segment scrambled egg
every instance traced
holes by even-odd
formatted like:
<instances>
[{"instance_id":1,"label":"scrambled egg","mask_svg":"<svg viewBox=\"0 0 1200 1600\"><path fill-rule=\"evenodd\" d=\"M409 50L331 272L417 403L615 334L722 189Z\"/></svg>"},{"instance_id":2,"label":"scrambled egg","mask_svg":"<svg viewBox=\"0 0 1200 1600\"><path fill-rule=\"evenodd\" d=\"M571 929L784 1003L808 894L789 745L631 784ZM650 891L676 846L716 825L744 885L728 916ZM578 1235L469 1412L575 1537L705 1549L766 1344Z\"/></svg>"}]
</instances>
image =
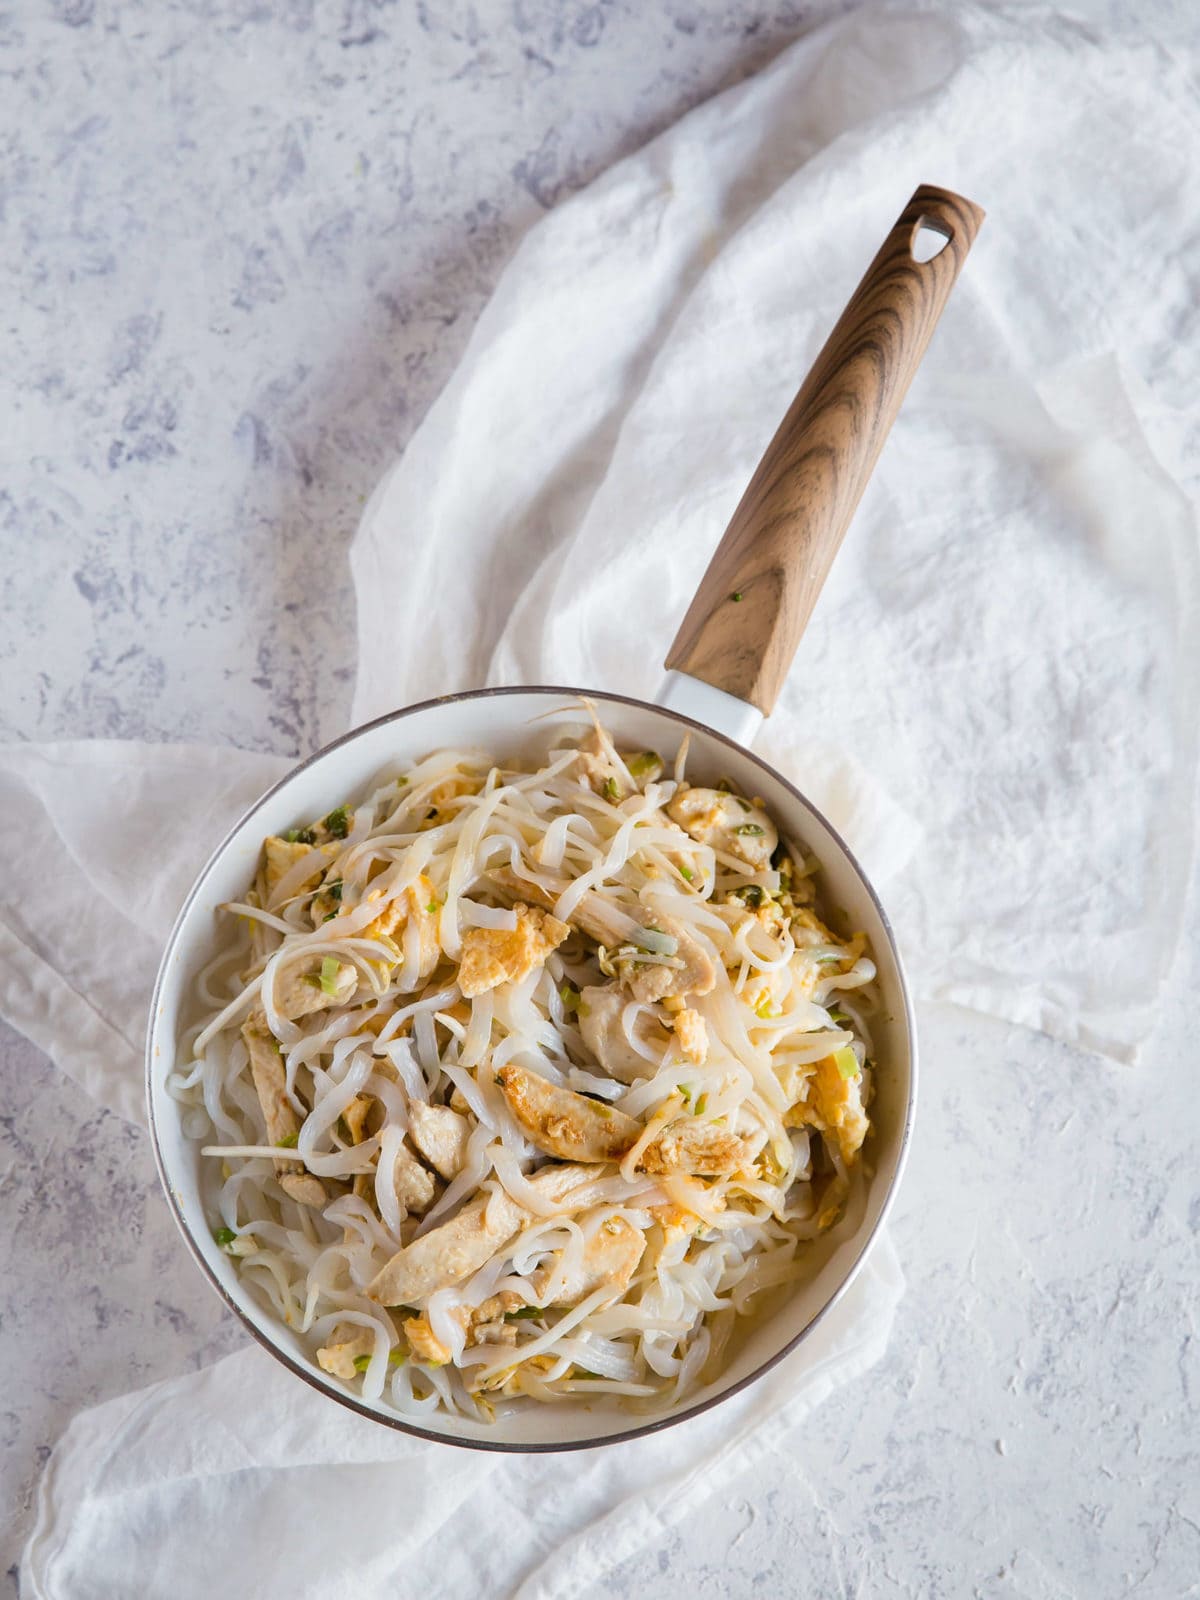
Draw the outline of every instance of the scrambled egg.
<instances>
[{"instance_id":1,"label":"scrambled egg","mask_svg":"<svg viewBox=\"0 0 1200 1600\"><path fill-rule=\"evenodd\" d=\"M862 1075L842 1076L834 1054L821 1059L808 1082L806 1100L797 1102L784 1117L785 1127L811 1126L822 1132L833 1132L843 1161L849 1166L855 1161L869 1127L862 1100Z\"/></svg>"},{"instance_id":2,"label":"scrambled egg","mask_svg":"<svg viewBox=\"0 0 1200 1600\"><path fill-rule=\"evenodd\" d=\"M317 1361L324 1371L347 1382L353 1381L357 1374L355 1360L373 1353L375 1342L374 1333L368 1328L342 1324L335 1331L335 1341L317 1351Z\"/></svg>"},{"instance_id":3,"label":"scrambled egg","mask_svg":"<svg viewBox=\"0 0 1200 1600\"><path fill-rule=\"evenodd\" d=\"M703 1018L696 1010L685 1008L678 1011L674 1017L674 1031L683 1054L696 1065L702 1065L707 1058L708 1050L707 1028Z\"/></svg>"},{"instance_id":4,"label":"scrambled egg","mask_svg":"<svg viewBox=\"0 0 1200 1600\"><path fill-rule=\"evenodd\" d=\"M297 862L306 857L312 857L313 871L294 891L298 894L304 892L315 884L326 870L330 859L337 853L337 847L328 845L318 848L299 842L290 842L278 836L267 836L264 841L264 863L265 883L268 899L272 898L278 884Z\"/></svg>"},{"instance_id":5,"label":"scrambled egg","mask_svg":"<svg viewBox=\"0 0 1200 1600\"><path fill-rule=\"evenodd\" d=\"M569 927L540 909L519 903L515 908L518 926L513 930L485 928L472 928L464 935L458 983L464 996L474 997L507 982L520 981L536 967L543 965L548 955L568 937Z\"/></svg>"}]
</instances>

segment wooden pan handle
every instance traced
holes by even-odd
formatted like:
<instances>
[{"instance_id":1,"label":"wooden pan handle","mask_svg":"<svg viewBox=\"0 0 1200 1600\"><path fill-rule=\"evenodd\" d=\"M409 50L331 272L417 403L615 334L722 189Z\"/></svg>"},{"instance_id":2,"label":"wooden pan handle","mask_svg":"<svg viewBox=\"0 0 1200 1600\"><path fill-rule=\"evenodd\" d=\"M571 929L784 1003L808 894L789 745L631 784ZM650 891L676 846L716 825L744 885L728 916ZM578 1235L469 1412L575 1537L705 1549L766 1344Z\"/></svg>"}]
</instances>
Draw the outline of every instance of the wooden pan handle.
<instances>
[{"instance_id":1,"label":"wooden pan handle","mask_svg":"<svg viewBox=\"0 0 1200 1600\"><path fill-rule=\"evenodd\" d=\"M747 487L674 640L665 663L770 713L780 692L802 634L881 449L983 219L984 211L965 199L933 186L920 186L887 237L824 346ZM948 240L931 260L920 262L912 247L922 226Z\"/></svg>"}]
</instances>

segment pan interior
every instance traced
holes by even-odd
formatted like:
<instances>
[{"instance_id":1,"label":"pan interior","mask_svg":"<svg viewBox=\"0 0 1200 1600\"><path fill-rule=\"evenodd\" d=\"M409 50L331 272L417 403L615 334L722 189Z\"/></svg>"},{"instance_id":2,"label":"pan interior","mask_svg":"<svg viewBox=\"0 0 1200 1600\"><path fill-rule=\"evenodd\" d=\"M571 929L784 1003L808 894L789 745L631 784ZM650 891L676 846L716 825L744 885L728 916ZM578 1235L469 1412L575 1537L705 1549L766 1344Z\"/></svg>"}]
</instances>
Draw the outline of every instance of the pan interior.
<instances>
[{"instance_id":1,"label":"pan interior","mask_svg":"<svg viewBox=\"0 0 1200 1600\"><path fill-rule=\"evenodd\" d=\"M298 1336L275 1319L239 1279L234 1263L212 1240L198 1142L185 1138L177 1105L164 1088L178 1036L191 1017L191 981L218 946L217 905L240 896L256 869L263 837L325 812L366 787L381 769L447 747L466 746L486 750L502 763L543 750L555 729L582 726L581 690L541 688L485 691L411 707L352 732L300 766L251 809L210 859L179 916L160 969L148 1042L148 1088L156 1150L166 1191L192 1253L221 1294L266 1347L324 1392L385 1423L454 1443L504 1449L559 1449L614 1440L690 1415L738 1389L788 1351L849 1283L880 1223L902 1167L911 1118L915 1068L910 1013L901 969L889 926L873 892L835 832L789 783L747 752L709 730L648 704L589 691L601 718L622 744L657 750L670 761L685 733L690 736L687 776L694 782L715 782L725 776L748 794L761 795L785 836L805 846L822 864L822 898L852 928L866 931L880 975L882 1015L875 1023L877 1058L874 1132L866 1147L869 1180L852 1213L810 1248L806 1276L742 1322L721 1376L674 1410L638 1416L601 1401L529 1407L489 1425L436 1415L415 1428L381 1402L368 1403L319 1370Z\"/></svg>"}]
</instances>

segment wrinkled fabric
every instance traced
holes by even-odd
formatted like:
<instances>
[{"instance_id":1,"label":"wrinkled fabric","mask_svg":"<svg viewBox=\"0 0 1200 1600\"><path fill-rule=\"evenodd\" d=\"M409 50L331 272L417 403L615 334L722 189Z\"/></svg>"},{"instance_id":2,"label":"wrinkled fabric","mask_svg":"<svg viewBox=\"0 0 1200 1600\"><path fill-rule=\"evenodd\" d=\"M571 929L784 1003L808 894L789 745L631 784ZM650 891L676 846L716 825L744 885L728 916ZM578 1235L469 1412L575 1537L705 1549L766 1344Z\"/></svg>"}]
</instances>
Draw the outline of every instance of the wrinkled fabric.
<instances>
[{"instance_id":1,"label":"wrinkled fabric","mask_svg":"<svg viewBox=\"0 0 1200 1600\"><path fill-rule=\"evenodd\" d=\"M810 788L809 753L820 742L856 759L923 829L923 844L888 901L918 992L1011 1019L1125 1061L1136 1056L1176 948L1190 863L1197 731L1194 631L1198 587L1194 521L1186 495L1164 464L1200 384L1192 196L1200 140L1188 66L1149 41L1104 38L1052 12L945 9L861 11L789 49L764 73L708 104L545 219L523 242L480 320L461 366L364 517L353 553L364 653L353 713L361 720L397 703L479 683L553 682L652 696L666 651L719 536L805 372L882 239L920 181L958 189L989 212L824 591L762 742L790 750L789 776ZM396 628L392 597L404 582L423 597L419 628Z\"/></svg>"},{"instance_id":2,"label":"wrinkled fabric","mask_svg":"<svg viewBox=\"0 0 1200 1600\"><path fill-rule=\"evenodd\" d=\"M1135 1056L1175 949L1189 865L1196 748L1194 527L1180 468L1200 354L1186 254L1194 233L1188 202L1199 150L1185 67L1156 46L1090 31L1051 12L932 7L865 9L800 41L757 77L703 106L534 227L504 273L456 375L368 506L352 553L361 640L354 720L472 684L552 681L652 696L675 627L752 469L863 268L918 181L958 187L990 213L827 585L760 748L831 817L884 890L918 993L988 1010L1124 1060ZM887 1241L807 1344L757 1385L703 1417L638 1443L561 1458L497 1458L416 1442L345 1413L255 1350L80 1414L50 1460L22 1573L23 1593L49 1600L131 1593L185 1600L218 1592L367 1597L416 1592L575 1596L755 1461L802 1472L804 1426L815 1404L880 1358L903 1284ZM145 1009L162 940L203 856L285 763L248 753L91 743L0 751L4 815L31 843L0 884L2 1011L104 1104L138 1118Z\"/></svg>"},{"instance_id":3,"label":"wrinkled fabric","mask_svg":"<svg viewBox=\"0 0 1200 1600\"><path fill-rule=\"evenodd\" d=\"M642 1440L565 1455L500 1456L427 1443L363 1420L310 1390L258 1348L83 1412L70 1424L43 1477L22 1572L22 1593L40 1600L104 1600L135 1592L141 1600L209 1600L214 1594L287 1595L290 1600L393 1600L397 1593L451 1597L512 1595L520 1600L573 1600L607 1571L695 1510L712 1492L763 1459L774 1475L814 1406L880 1360L904 1283L885 1239L849 1292L799 1350L751 1387L703 1416Z\"/></svg>"}]
</instances>

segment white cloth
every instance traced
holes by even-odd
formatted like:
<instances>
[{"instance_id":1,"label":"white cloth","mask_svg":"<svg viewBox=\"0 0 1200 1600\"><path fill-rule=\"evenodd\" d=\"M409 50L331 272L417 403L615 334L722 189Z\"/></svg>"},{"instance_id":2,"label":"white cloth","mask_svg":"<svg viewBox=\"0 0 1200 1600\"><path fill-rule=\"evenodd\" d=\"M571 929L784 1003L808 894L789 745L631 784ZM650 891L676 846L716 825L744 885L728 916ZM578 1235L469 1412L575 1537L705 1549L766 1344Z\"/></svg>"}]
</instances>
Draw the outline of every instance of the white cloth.
<instances>
[{"instance_id":1,"label":"white cloth","mask_svg":"<svg viewBox=\"0 0 1200 1600\"><path fill-rule=\"evenodd\" d=\"M664 650L728 514L829 325L918 180L958 187L991 211L822 600L763 746L829 812L880 877L914 859L888 892L919 994L968 1003L1127 1059L1136 1051L1173 953L1188 870L1197 727L1190 635L1198 592L1194 530L1174 459L1200 364L1195 312L1183 260L1198 142L1184 66L1149 45L1101 39L1050 13L954 9L861 11L797 43L761 75L703 107L534 228L507 269L455 377L368 508L353 552L361 640L355 718L481 681L573 682L652 696ZM441 1593L574 1594L761 1451L797 1451L798 1429L816 1401L879 1355L900 1288L886 1248L818 1337L759 1388L656 1440L549 1462L480 1457L396 1438L312 1394L255 1351L81 1415L47 1470L24 1574L28 1593L46 1600L116 1593L394 1595L397 1579ZM204 849L285 763L234 752L78 743L0 753L3 815L30 845L0 880L0 1002L8 1015L105 1104L140 1115L140 1043L157 950Z\"/></svg>"},{"instance_id":2,"label":"white cloth","mask_svg":"<svg viewBox=\"0 0 1200 1600\"><path fill-rule=\"evenodd\" d=\"M76 1417L53 1455L39 1489L35 1525L22 1568L22 1594L41 1600L105 1600L135 1594L142 1600L208 1600L213 1594L312 1600L394 1600L397 1595L455 1600L513 1595L514 1600L578 1600L605 1572L691 1513L718 1485L760 1461L771 1482L798 1471L804 1418L838 1387L861 1376L882 1356L902 1284L887 1243L801 1351L707 1416L641 1440L565 1456L503 1457L426 1443L362 1420L306 1388L258 1348L94 1408Z\"/></svg>"},{"instance_id":3,"label":"white cloth","mask_svg":"<svg viewBox=\"0 0 1200 1600\"><path fill-rule=\"evenodd\" d=\"M989 1011L1126 1060L1136 1055L1177 944L1190 865L1198 721L1193 622L1198 588L1194 522L1186 499L1158 458L1200 392L1200 325L1188 263L1199 138L1189 67L1155 44L1097 40L1081 25L1024 5L1011 13L971 9L861 11L789 49L764 73L710 103L557 210L527 236L481 317L460 367L367 511L353 553L364 653L353 718L477 682L554 682L652 696L669 643L722 529L801 379L878 245L919 181L957 188L989 212L816 611L761 748L791 747L799 787L814 788L808 753L817 738L857 759L924 829L924 845L889 903L920 994ZM397 593L422 597L397 616Z\"/></svg>"}]
</instances>

